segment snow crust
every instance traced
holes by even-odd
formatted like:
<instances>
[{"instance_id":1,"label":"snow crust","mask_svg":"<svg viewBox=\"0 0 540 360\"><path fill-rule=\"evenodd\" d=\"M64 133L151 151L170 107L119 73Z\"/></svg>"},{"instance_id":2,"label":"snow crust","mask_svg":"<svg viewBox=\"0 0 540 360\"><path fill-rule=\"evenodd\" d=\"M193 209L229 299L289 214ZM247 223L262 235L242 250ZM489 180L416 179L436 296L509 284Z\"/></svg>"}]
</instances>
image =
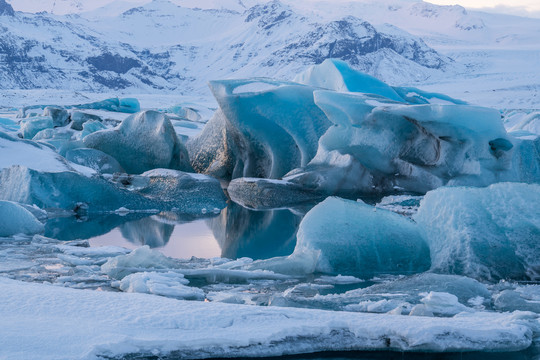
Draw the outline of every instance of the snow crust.
<instances>
[{"instance_id":1,"label":"snow crust","mask_svg":"<svg viewBox=\"0 0 540 360\"><path fill-rule=\"evenodd\" d=\"M499 314L487 313L461 314L452 318L435 318L411 316L365 314L298 309L270 308L213 303L189 302L150 295L79 290L27 283L0 278L0 314L3 320L0 341L2 354L11 359L26 359L30 356L42 359L94 359L100 356L116 357L130 354L160 356L170 355L188 359L233 356L272 356L314 352L322 350L366 350L465 351L470 350L513 351L527 348L531 343L533 332L538 325L537 316L526 312ZM39 319L39 327L34 326Z\"/></svg>"}]
</instances>

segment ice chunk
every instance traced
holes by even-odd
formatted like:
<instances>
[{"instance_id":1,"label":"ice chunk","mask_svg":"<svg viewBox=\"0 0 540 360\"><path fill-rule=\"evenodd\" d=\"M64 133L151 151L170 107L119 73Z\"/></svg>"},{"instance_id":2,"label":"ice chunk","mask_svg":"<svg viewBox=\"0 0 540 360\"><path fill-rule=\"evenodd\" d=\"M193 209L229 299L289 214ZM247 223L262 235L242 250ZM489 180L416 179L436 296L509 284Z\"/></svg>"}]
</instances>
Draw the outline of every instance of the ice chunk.
<instances>
[{"instance_id":1,"label":"ice chunk","mask_svg":"<svg viewBox=\"0 0 540 360\"><path fill-rule=\"evenodd\" d=\"M0 347L4 356L10 359L58 359L58 354L67 359L86 357L102 358L180 358L269 357L334 350L381 350L439 352L490 351L516 351L528 348L531 344L538 322L537 316L530 313L496 313L482 312L462 315L451 318L434 318L283 308L267 308L232 304L193 302L141 294L78 290L49 285L28 283L0 278L0 316L3 325L0 329Z\"/></svg>"},{"instance_id":2,"label":"ice chunk","mask_svg":"<svg viewBox=\"0 0 540 360\"><path fill-rule=\"evenodd\" d=\"M76 148L78 149L69 150L66 154L66 159L74 163L91 168L103 174L112 174L118 172L125 172L116 159L101 151L89 148Z\"/></svg>"},{"instance_id":3,"label":"ice chunk","mask_svg":"<svg viewBox=\"0 0 540 360\"><path fill-rule=\"evenodd\" d=\"M540 184L505 183L498 183L485 188L441 188L426 194L414 219L424 231L430 248L433 271L466 275L474 278L491 280L504 279L538 279L540 275L540 209L537 205L540 201Z\"/></svg>"},{"instance_id":4,"label":"ice chunk","mask_svg":"<svg viewBox=\"0 0 540 360\"><path fill-rule=\"evenodd\" d=\"M226 198L218 181L207 176L173 171L150 172L142 176L130 177L124 174L109 181L99 176L88 177L73 171L67 171L54 173L36 171L20 166L13 166L0 172L0 199L15 201L27 204L34 204L42 208L57 208L87 213L110 212L122 207L136 211L175 211L181 213L200 214L206 210L220 209L226 206Z\"/></svg>"},{"instance_id":5,"label":"ice chunk","mask_svg":"<svg viewBox=\"0 0 540 360\"><path fill-rule=\"evenodd\" d=\"M62 127L68 124L70 120L69 113L65 109L58 107L49 106L45 108L43 112L43 116L48 116L52 118L54 127Z\"/></svg>"},{"instance_id":6,"label":"ice chunk","mask_svg":"<svg viewBox=\"0 0 540 360\"><path fill-rule=\"evenodd\" d=\"M403 98L391 87L385 83L369 75L353 69L344 61L336 59L326 59L321 64L312 66L302 73L296 76L294 81L303 84L343 92L356 92L380 95L388 99L396 101L403 102Z\"/></svg>"},{"instance_id":7,"label":"ice chunk","mask_svg":"<svg viewBox=\"0 0 540 360\"><path fill-rule=\"evenodd\" d=\"M5 237L20 233L31 234L39 233L44 231L44 225L29 211L15 202L5 201L0 201L0 237Z\"/></svg>"},{"instance_id":8,"label":"ice chunk","mask_svg":"<svg viewBox=\"0 0 540 360\"><path fill-rule=\"evenodd\" d=\"M28 139L32 139L36 134L42 130L46 129L53 128L53 119L49 116L37 116L39 117L34 117L23 119L20 124L20 130L23 138Z\"/></svg>"},{"instance_id":9,"label":"ice chunk","mask_svg":"<svg viewBox=\"0 0 540 360\"><path fill-rule=\"evenodd\" d=\"M391 192L395 189L421 193L447 184L455 186L460 185L485 186L498 181L540 181L539 159L534 157L533 151L523 149L518 141L507 135L497 111L492 109L462 105L404 105L362 94L348 94L326 91L314 91L315 103L322 108L334 125L320 138L317 156L305 167L291 172L283 178L313 190L323 191L329 194L367 193L375 191ZM522 160L536 164L532 171L525 166L520 166Z\"/></svg>"},{"instance_id":10,"label":"ice chunk","mask_svg":"<svg viewBox=\"0 0 540 360\"><path fill-rule=\"evenodd\" d=\"M193 300L201 300L205 298L204 291L198 288L186 286L189 282L182 274L171 272L164 273L148 272L139 272L128 275L121 280L112 283L112 287L116 287L125 292L147 293L180 299Z\"/></svg>"},{"instance_id":11,"label":"ice chunk","mask_svg":"<svg viewBox=\"0 0 540 360\"><path fill-rule=\"evenodd\" d=\"M206 173L222 178L253 177L278 178L294 168L306 165L315 155L319 138L326 130L330 124L323 112L313 103L313 88L302 85L265 79L254 79L250 80L228 80L211 82L210 87L221 108L207 124L200 136L188 143L192 164L197 171ZM254 83L263 83L269 85L269 89L262 91L241 91L242 87Z\"/></svg>"},{"instance_id":12,"label":"ice chunk","mask_svg":"<svg viewBox=\"0 0 540 360\"><path fill-rule=\"evenodd\" d=\"M84 112L80 111L73 111L70 116L71 120L71 128L79 131L83 130L83 124L89 121L96 121L100 122L103 120L99 116Z\"/></svg>"},{"instance_id":13,"label":"ice chunk","mask_svg":"<svg viewBox=\"0 0 540 360\"><path fill-rule=\"evenodd\" d=\"M446 105L450 104L461 105L467 105L466 102L461 100L452 98L444 94L429 92L425 91L412 87L393 87L394 90L407 102L411 104L435 104Z\"/></svg>"},{"instance_id":14,"label":"ice chunk","mask_svg":"<svg viewBox=\"0 0 540 360\"><path fill-rule=\"evenodd\" d=\"M386 210L375 208L364 203L330 197L310 210L303 219L298 230L295 252L320 251L320 256L316 267L318 271L328 273L367 276L386 273L403 274L426 271L430 266L429 250L416 224L402 216Z\"/></svg>"},{"instance_id":15,"label":"ice chunk","mask_svg":"<svg viewBox=\"0 0 540 360\"><path fill-rule=\"evenodd\" d=\"M238 178L230 181L227 191L232 200L243 206L256 209L275 208L300 205L299 204L324 198L324 194L314 191L310 191L297 184L283 180L251 178Z\"/></svg>"},{"instance_id":16,"label":"ice chunk","mask_svg":"<svg viewBox=\"0 0 540 360\"><path fill-rule=\"evenodd\" d=\"M186 149L179 139L169 119L164 114L153 111L144 111L127 117L116 129L99 131L86 136L83 143L88 147L103 151L115 158L128 173L138 173L157 168L168 168L180 170L190 170L189 159Z\"/></svg>"},{"instance_id":17,"label":"ice chunk","mask_svg":"<svg viewBox=\"0 0 540 360\"><path fill-rule=\"evenodd\" d=\"M113 278L117 279L121 279L130 274L142 271L156 269L173 269L177 266L177 262L173 259L167 257L158 251L149 249L149 246L145 245L132 251L128 254L118 256L110 259L100 267L102 271Z\"/></svg>"},{"instance_id":18,"label":"ice chunk","mask_svg":"<svg viewBox=\"0 0 540 360\"><path fill-rule=\"evenodd\" d=\"M134 98L110 98L105 100L91 103L75 105L71 106L72 108L81 109L93 109L111 111L115 112L130 113L136 113L140 111L140 105L138 100Z\"/></svg>"},{"instance_id":19,"label":"ice chunk","mask_svg":"<svg viewBox=\"0 0 540 360\"><path fill-rule=\"evenodd\" d=\"M425 310L437 315L453 316L461 312L473 312L474 310L460 303L455 295L443 292L436 292L432 291L420 300L423 304Z\"/></svg>"},{"instance_id":20,"label":"ice chunk","mask_svg":"<svg viewBox=\"0 0 540 360\"><path fill-rule=\"evenodd\" d=\"M108 128L107 127L97 120L90 120L86 122L82 125L83 129L81 135L81 139L83 139L90 134L91 134L100 130L104 130Z\"/></svg>"},{"instance_id":21,"label":"ice chunk","mask_svg":"<svg viewBox=\"0 0 540 360\"><path fill-rule=\"evenodd\" d=\"M55 172L73 170L72 166L62 157L59 155L50 147L43 144L39 144L33 141L25 140L19 138L0 131L0 149L1 153L0 160L0 170L15 165L20 165L40 171L44 171Z\"/></svg>"},{"instance_id":22,"label":"ice chunk","mask_svg":"<svg viewBox=\"0 0 540 360\"><path fill-rule=\"evenodd\" d=\"M146 172L139 176L134 176L134 182L145 182L144 186L136 185L138 192L148 198L160 204L160 209L167 209L178 212L185 213L201 213L218 211L226 207L226 197L222 189L219 181L207 175L197 174L168 169L155 169Z\"/></svg>"},{"instance_id":23,"label":"ice chunk","mask_svg":"<svg viewBox=\"0 0 540 360\"><path fill-rule=\"evenodd\" d=\"M156 203L139 194L122 189L103 179L96 177L90 178L73 171L53 172L41 172L21 166L13 166L0 171L0 199L14 201L31 205L35 204L41 208L58 208L78 211L82 210L91 212L108 211L115 209L123 205L136 209L144 209L155 208Z\"/></svg>"}]
</instances>

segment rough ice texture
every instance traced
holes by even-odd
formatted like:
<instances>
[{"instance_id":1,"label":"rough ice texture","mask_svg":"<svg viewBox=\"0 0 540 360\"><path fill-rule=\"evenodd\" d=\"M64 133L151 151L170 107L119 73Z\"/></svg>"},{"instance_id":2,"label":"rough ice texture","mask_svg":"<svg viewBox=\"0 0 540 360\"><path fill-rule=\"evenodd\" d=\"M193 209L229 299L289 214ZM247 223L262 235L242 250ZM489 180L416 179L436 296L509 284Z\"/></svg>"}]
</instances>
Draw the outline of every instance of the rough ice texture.
<instances>
[{"instance_id":1,"label":"rough ice texture","mask_svg":"<svg viewBox=\"0 0 540 360\"><path fill-rule=\"evenodd\" d=\"M172 259L167 257L158 251L156 250L152 250L147 246L142 246L125 255L121 255L110 259L104 264L101 266L101 270L112 278L121 279L131 274L146 270L167 269L171 269L176 267L176 262Z\"/></svg>"},{"instance_id":2,"label":"rough ice texture","mask_svg":"<svg viewBox=\"0 0 540 360\"><path fill-rule=\"evenodd\" d=\"M2 323L0 330L0 347L4 356L10 359L93 359L99 357L119 358L130 355L190 359L200 358L276 356L334 350L459 351L515 351L527 348L531 343L534 329L539 323L532 313L483 313L465 314L450 318L434 318L380 314L367 314L286 308L272 308L216 303L192 302L142 294L104 292L72 289L40 284L26 283L0 278L0 316Z\"/></svg>"},{"instance_id":3,"label":"rough ice texture","mask_svg":"<svg viewBox=\"0 0 540 360\"><path fill-rule=\"evenodd\" d=\"M313 103L313 87L265 79L254 79L250 80L232 80L214 81L209 84L221 108L207 124L202 133L188 144L192 165L197 171L228 179L242 177L278 178L294 168L306 165L315 155L319 138L326 130L330 124L323 112Z\"/></svg>"},{"instance_id":4,"label":"rough ice texture","mask_svg":"<svg viewBox=\"0 0 540 360\"><path fill-rule=\"evenodd\" d=\"M426 194L414 219L423 229L430 248L433 271L460 274L479 279L494 280L511 278L520 280L529 279L538 279L540 275L540 207L540 184L507 183L498 183L485 188L441 188Z\"/></svg>"},{"instance_id":5,"label":"rough ice texture","mask_svg":"<svg viewBox=\"0 0 540 360\"><path fill-rule=\"evenodd\" d=\"M404 217L387 210L375 208L364 203L330 197L310 210L303 219L300 225L297 236L298 240L295 251L302 253L311 251L320 253L316 269L322 272L342 274L368 276L384 273L404 274L424 271L430 268L429 249L416 224Z\"/></svg>"},{"instance_id":6,"label":"rough ice texture","mask_svg":"<svg viewBox=\"0 0 540 360\"><path fill-rule=\"evenodd\" d=\"M88 147L100 150L115 158L128 173L138 174L156 168L168 168L189 171L191 167L186 149L177 136L173 126L167 116L161 113L153 111L144 111L127 117L116 129L98 131L84 137L84 144Z\"/></svg>"},{"instance_id":7,"label":"rough ice texture","mask_svg":"<svg viewBox=\"0 0 540 360\"><path fill-rule=\"evenodd\" d=\"M66 159L74 163L88 167L93 169L100 173L105 174L103 173L112 174L118 172L124 172L124 170L115 158L99 150L88 148L78 148L67 151L66 155Z\"/></svg>"},{"instance_id":8,"label":"rough ice texture","mask_svg":"<svg viewBox=\"0 0 540 360\"><path fill-rule=\"evenodd\" d=\"M52 118L54 127L62 127L68 124L70 120L70 117L68 111L60 107L49 106L44 109L43 114L45 116L49 116Z\"/></svg>"},{"instance_id":9,"label":"rough ice texture","mask_svg":"<svg viewBox=\"0 0 540 360\"><path fill-rule=\"evenodd\" d=\"M110 212L122 207L136 211L149 210L156 211L165 210L188 214L198 214L216 209L221 209L226 206L226 199L217 180L204 176L204 180L186 173L168 170L175 173L173 176L156 175L150 172L145 176L129 177L125 175L116 182L107 180L98 176L88 177L74 171L54 172L40 172L21 166L13 166L0 172L0 199L14 201L31 205L36 205L41 208L56 208L93 213L100 212Z\"/></svg>"},{"instance_id":10,"label":"rough ice texture","mask_svg":"<svg viewBox=\"0 0 540 360\"><path fill-rule=\"evenodd\" d=\"M295 206L305 202L318 200L324 198L324 194L308 190L302 187L297 184L282 180L254 178L238 178L230 181L227 191L233 201L245 207L259 209Z\"/></svg>"},{"instance_id":11,"label":"rough ice texture","mask_svg":"<svg viewBox=\"0 0 540 360\"><path fill-rule=\"evenodd\" d=\"M200 288L185 286L190 283L182 274L171 272L164 273L150 272L138 272L126 276L122 280L112 283L112 286L126 292L145 293L187 300L200 300L204 299L204 291Z\"/></svg>"},{"instance_id":12,"label":"rough ice texture","mask_svg":"<svg viewBox=\"0 0 540 360\"><path fill-rule=\"evenodd\" d=\"M84 124L89 121L97 121L101 122L103 120L99 116L80 111L73 111L70 116L71 120L71 128L79 131L83 130L83 124Z\"/></svg>"},{"instance_id":13,"label":"rough ice texture","mask_svg":"<svg viewBox=\"0 0 540 360\"><path fill-rule=\"evenodd\" d=\"M44 231L44 226L31 212L17 203L8 201L0 201L0 237L5 237L20 233L31 234L39 233Z\"/></svg>"},{"instance_id":14,"label":"rough ice texture","mask_svg":"<svg viewBox=\"0 0 540 360\"><path fill-rule=\"evenodd\" d=\"M299 83L316 87L328 89L340 92L356 92L379 95L395 101L404 102L404 99L391 87L382 81L372 76L353 69L344 61L336 59L326 59L321 64L312 66L302 73L295 77L294 81Z\"/></svg>"},{"instance_id":15,"label":"rough ice texture","mask_svg":"<svg viewBox=\"0 0 540 360\"><path fill-rule=\"evenodd\" d=\"M97 102L75 105L70 106L70 108L83 109L91 109L111 111L115 112L130 113L136 113L140 111L140 105L138 100L134 98L112 98Z\"/></svg>"},{"instance_id":16,"label":"rough ice texture","mask_svg":"<svg viewBox=\"0 0 540 360\"><path fill-rule=\"evenodd\" d=\"M38 116L36 117L32 117L21 120L20 125L20 132L23 138L27 139L31 139L38 133L42 130L47 129L53 129L53 119L49 116Z\"/></svg>"},{"instance_id":17,"label":"rough ice texture","mask_svg":"<svg viewBox=\"0 0 540 360\"><path fill-rule=\"evenodd\" d=\"M292 172L284 178L312 188L317 188L327 191L357 192L390 191L395 188L422 193L446 184L484 186L503 180L510 181L540 181L539 158L523 154L522 146L519 141L507 135L497 111L485 108L462 105L403 105L361 94L347 94L325 91L315 91L315 102L324 110L328 117L336 126L331 127L320 140L318 154L307 167ZM519 165L523 160L535 164L531 170Z\"/></svg>"}]
</instances>

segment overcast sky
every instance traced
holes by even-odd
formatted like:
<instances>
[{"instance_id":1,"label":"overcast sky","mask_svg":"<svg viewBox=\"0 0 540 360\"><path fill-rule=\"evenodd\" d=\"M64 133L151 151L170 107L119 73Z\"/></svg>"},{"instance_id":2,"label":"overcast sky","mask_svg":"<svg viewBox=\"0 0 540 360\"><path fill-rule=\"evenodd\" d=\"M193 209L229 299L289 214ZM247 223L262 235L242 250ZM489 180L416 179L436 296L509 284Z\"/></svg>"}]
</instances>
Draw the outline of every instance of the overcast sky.
<instances>
[{"instance_id":1,"label":"overcast sky","mask_svg":"<svg viewBox=\"0 0 540 360\"><path fill-rule=\"evenodd\" d=\"M443 5L451 5L458 4L467 8L482 8L482 10L496 11L497 12L522 15L527 15L527 13L536 17L540 17L540 0L427 0L432 3Z\"/></svg>"}]
</instances>

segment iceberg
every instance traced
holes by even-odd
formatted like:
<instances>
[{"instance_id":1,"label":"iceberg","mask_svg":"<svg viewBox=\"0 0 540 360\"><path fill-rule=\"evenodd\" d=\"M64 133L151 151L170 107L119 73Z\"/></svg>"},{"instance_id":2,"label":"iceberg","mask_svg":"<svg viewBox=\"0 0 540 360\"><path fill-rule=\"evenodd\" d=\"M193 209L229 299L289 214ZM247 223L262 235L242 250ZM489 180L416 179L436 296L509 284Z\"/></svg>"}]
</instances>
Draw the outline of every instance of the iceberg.
<instances>
[{"instance_id":1,"label":"iceberg","mask_svg":"<svg viewBox=\"0 0 540 360\"><path fill-rule=\"evenodd\" d=\"M54 127L62 127L68 124L70 120L70 116L68 112L64 109L60 107L46 106L43 112L43 116L48 116L52 118Z\"/></svg>"},{"instance_id":2,"label":"iceberg","mask_svg":"<svg viewBox=\"0 0 540 360\"><path fill-rule=\"evenodd\" d=\"M430 249L433 271L465 275L473 278L487 280L512 279L521 280L540 279L540 210L537 205L540 201L540 184L498 183L485 188L445 187L427 193L423 200L417 213L413 218L423 230Z\"/></svg>"},{"instance_id":3,"label":"iceberg","mask_svg":"<svg viewBox=\"0 0 540 360\"><path fill-rule=\"evenodd\" d=\"M22 206L14 202L0 200L0 224L0 237L5 237L21 233L26 234L32 234L44 232L44 226L32 213Z\"/></svg>"},{"instance_id":4,"label":"iceberg","mask_svg":"<svg viewBox=\"0 0 540 360\"><path fill-rule=\"evenodd\" d=\"M119 172L124 172L124 170L115 158L101 151L89 148L77 148L67 151L65 156L67 160L77 164L91 168L102 174L111 174Z\"/></svg>"},{"instance_id":5,"label":"iceberg","mask_svg":"<svg viewBox=\"0 0 540 360\"><path fill-rule=\"evenodd\" d=\"M177 137L175 130L167 116L155 111L144 111L127 117L117 128L113 129L98 131L85 136L83 141L87 147L99 150L115 158L128 173L137 174L156 168L168 168L187 171L191 170L188 154L184 146Z\"/></svg>"},{"instance_id":6,"label":"iceberg","mask_svg":"<svg viewBox=\"0 0 540 360\"><path fill-rule=\"evenodd\" d=\"M335 124L321 137L317 154L307 166L290 172L284 179L309 188L332 194L391 192L395 190L423 193L444 185L486 186L497 181L539 181L538 162L531 149L521 145L519 141L507 135L497 111L492 109L463 105L405 105L364 94L341 93L326 91L314 91L315 103L323 109L330 120ZM524 159L535 165L532 169L525 166L518 166ZM528 157L522 154L528 151Z\"/></svg>"},{"instance_id":7,"label":"iceberg","mask_svg":"<svg viewBox=\"0 0 540 360\"><path fill-rule=\"evenodd\" d=\"M204 175L192 174L164 169L160 169L145 173L139 176L131 177L125 174L109 180L99 176L86 176L74 171L48 172L41 172L17 165L1 170L0 175L0 199L19 202L24 204L35 205L41 208L58 208L83 213L91 213L111 212L123 207L129 211L172 211L188 214L203 214L207 212L226 207L226 198L221 188L219 181Z\"/></svg>"},{"instance_id":8,"label":"iceberg","mask_svg":"<svg viewBox=\"0 0 540 360\"><path fill-rule=\"evenodd\" d=\"M362 277L384 274L406 274L422 272L430 268L429 249L417 225L407 218L387 210L375 208L360 201L358 202L333 197L329 197L309 211L301 221L297 235L297 243L292 255L284 259L284 262L297 262L298 258L305 259L307 254L318 254L310 257L316 261L314 268L318 272L334 274L352 275Z\"/></svg>"},{"instance_id":9,"label":"iceberg","mask_svg":"<svg viewBox=\"0 0 540 360\"><path fill-rule=\"evenodd\" d=\"M83 139L87 136L95 132L102 130L106 130L108 128L104 125L103 125L101 121L95 120L90 120L82 124L82 131L80 137L82 139Z\"/></svg>"},{"instance_id":10,"label":"iceberg","mask_svg":"<svg viewBox=\"0 0 540 360\"><path fill-rule=\"evenodd\" d=\"M320 64L309 67L306 71L297 75L293 81L303 84L336 91L341 92L356 92L379 95L391 100L402 102L405 100L391 87L377 78L353 69L344 61L336 59L326 59Z\"/></svg>"},{"instance_id":11,"label":"iceberg","mask_svg":"<svg viewBox=\"0 0 540 360\"><path fill-rule=\"evenodd\" d=\"M55 152L53 148L46 144L38 143L34 141L22 139L0 131L0 147L1 151L0 162L0 170L16 165L21 165L39 171L57 172L74 170L71 164L59 154Z\"/></svg>"},{"instance_id":12,"label":"iceberg","mask_svg":"<svg viewBox=\"0 0 540 360\"><path fill-rule=\"evenodd\" d=\"M149 249L149 246L145 245L130 252L129 254L121 255L111 258L101 266L101 271L113 278L120 280L131 274L149 270L169 269L173 269L178 266L177 261L162 254L158 251Z\"/></svg>"},{"instance_id":13,"label":"iceberg","mask_svg":"<svg viewBox=\"0 0 540 360\"><path fill-rule=\"evenodd\" d=\"M325 195L319 192L309 190L295 183L284 180L253 178L236 178L230 182L227 191L233 201L245 207L257 209L267 209L297 206L303 203L324 199Z\"/></svg>"},{"instance_id":14,"label":"iceberg","mask_svg":"<svg viewBox=\"0 0 540 360\"><path fill-rule=\"evenodd\" d=\"M84 124L89 121L96 121L100 122L103 120L99 116L84 112L80 111L73 111L70 116L71 120L71 128L75 130L82 131L83 129L83 124Z\"/></svg>"},{"instance_id":15,"label":"iceberg","mask_svg":"<svg viewBox=\"0 0 540 360\"><path fill-rule=\"evenodd\" d=\"M42 130L47 129L53 129L53 119L49 116L38 116L36 117L32 117L21 120L20 125L20 132L23 138L27 139L31 139L38 133Z\"/></svg>"},{"instance_id":16,"label":"iceberg","mask_svg":"<svg viewBox=\"0 0 540 360\"><path fill-rule=\"evenodd\" d=\"M140 111L140 104L138 100L134 98L110 98L105 100L91 103L81 104L69 106L69 108L82 109L90 109L110 111L114 112L131 113L136 113Z\"/></svg>"},{"instance_id":17,"label":"iceberg","mask_svg":"<svg viewBox=\"0 0 540 360\"><path fill-rule=\"evenodd\" d=\"M315 155L319 138L326 130L330 124L325 115L313 102L313 87L286 82L255 78L250 80L227 80L210 82L210 87L220 107L198 137L187 143L192 165L197 172L205 173L221 178L228 179L242 177L278 178L293 169L307 164Z\"/></svg>"}]
</instances>

